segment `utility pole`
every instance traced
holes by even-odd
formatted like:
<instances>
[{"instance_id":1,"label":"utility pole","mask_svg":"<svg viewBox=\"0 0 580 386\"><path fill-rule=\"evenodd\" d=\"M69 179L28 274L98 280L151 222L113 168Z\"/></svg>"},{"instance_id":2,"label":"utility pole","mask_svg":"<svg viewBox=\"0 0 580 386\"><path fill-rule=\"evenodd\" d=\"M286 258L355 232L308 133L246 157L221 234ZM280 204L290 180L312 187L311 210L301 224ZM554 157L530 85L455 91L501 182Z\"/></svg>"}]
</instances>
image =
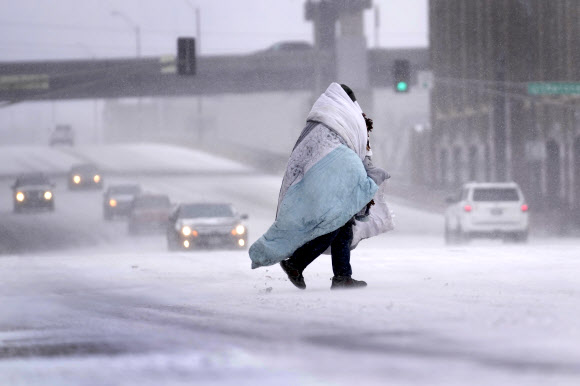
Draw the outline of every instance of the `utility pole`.
<instances>
[{"instance_id":1,"label":"utility pole","mask_svg":"<svg viewBox=\"0 0 580 386\"><path fill-rule=\"evenodd\" d=\"M195 11L196 19L196 52L197 56L199 56L201 52L201 20L200 9L196 7Z\"/></svg>"},{"instance_id":2,"label":"utility pole","mask_svg":"<svg viewBox=\"0 0 580 386\"><path fill-rule=\"evenodd\" d=\"M110 16L116 16L122 18L133 31L134 31L136 40L136 57L140 59L141 53L141 41L140 26L136 23L124 13L117 11L112 11ZM141 88L140 84L137 89L137 124L138 138L143 139L142 115L142 107Z\"/></svg>"},{"instance_id":3,"label":"utility pole","mask_svg":"<svg viewBox=\"0 0 580 386\"><path fill-rule=\"evenodd\" d=\"M380 44L379 40L380 24L380 10L378 4L374 6L374 44L375 48L379 48Z\"/></svg>"},{"instance_id":4,"label":"utility pole","mask_svg":"<svg viewBox=\"0 0 580 386\"><path fill-rule=\"evenodd\" d=\"M102 141L102 134L99 129L98 120L98 101L95 97L93 100L93 135L95 144L100 144ZM92 50L85 44L80 42L75 43L87 52L93 61L93 63L96 59L96 56Z\"/></svg>"},{"instance_id":5,"label":"utility pole","mask_svg":"<svg viewBox=\"0 0 580 386\"><path fill-rule=\"evenodd\" d=\"M198 57L201 52L201 17L200 8L195 6L188 0L186 0L186 4L190 7L195 14L195 24L196 32L195 36L196 40L196 54Z\"/></svg>"},{"instance_id":6,"label":"utility pole","mask_svg":"<svg viewBox=\"0 0 580 386\"><path fill-rule=\"evenodd\" d=\"M187 5L195 12L196 43L196 57L199 58L201 51L201 13L199 7L194 6L189 0L186 0ZM201 95L197 95L196 100L197 98L197 123L196 121L197 129L197 140L200 144L203 140L203 136L204 132L203 126L203 100Z\"/></svg>"},{"instance_id":7,"label":"utility pole","mask_svg":"<svg viewBox=\"0 0 580 386\"><path fill-rule=\"evenodd\" d=\"M140 27L141 26L137 25L133 28L135 28L136 42L136 54L137 58L140 58L141 56L141 38Z\"/></svg>"}]
</instances>

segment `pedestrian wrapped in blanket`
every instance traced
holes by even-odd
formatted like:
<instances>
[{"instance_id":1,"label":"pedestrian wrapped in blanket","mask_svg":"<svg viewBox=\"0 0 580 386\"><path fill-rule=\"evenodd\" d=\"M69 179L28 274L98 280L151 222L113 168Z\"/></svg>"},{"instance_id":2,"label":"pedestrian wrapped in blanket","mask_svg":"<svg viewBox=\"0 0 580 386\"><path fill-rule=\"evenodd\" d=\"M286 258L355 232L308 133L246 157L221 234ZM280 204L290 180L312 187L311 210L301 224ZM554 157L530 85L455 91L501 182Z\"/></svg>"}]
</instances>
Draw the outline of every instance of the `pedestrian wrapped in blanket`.
<instances>
[{"instance_id":1,"label":"pedestrian wrapped in blanket","mask_svg":"<svg viewBox=\"0 0 580 386\"><path fill-rule=\"evenodd\" d=\"M291 282L298 288L306 289L303 272L307 266L328 249L332 257L333 274L331 289L365 287L367 283L351 278L350 252L361 240L392 229L389 212L385 205L373 215L372 201L380 186L389 176L386 171L372 165L368 133L372 128L372 121L365 116L357 101L354 93L348 86L332 83L314 104L307 118L306 126L301 133L291 153L280 191L275 222L249 249L253 269L279 263Z\"/></svg>"}]
</instances>

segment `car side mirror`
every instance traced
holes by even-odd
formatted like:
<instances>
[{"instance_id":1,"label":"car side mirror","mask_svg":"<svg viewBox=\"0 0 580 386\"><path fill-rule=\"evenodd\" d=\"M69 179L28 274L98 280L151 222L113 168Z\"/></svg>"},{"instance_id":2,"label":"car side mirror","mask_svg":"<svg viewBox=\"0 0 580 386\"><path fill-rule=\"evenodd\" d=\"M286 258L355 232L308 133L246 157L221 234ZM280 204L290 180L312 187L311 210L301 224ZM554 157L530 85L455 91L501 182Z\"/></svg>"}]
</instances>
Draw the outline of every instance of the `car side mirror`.
<instances>
[{"instance_id":1,"label":"car side mirror","mask_svg":"<svg viewBox=\"0 0 580 386\"><path fill-rule=\"evenodd\" d=\"M247 220L249 217L247 214L243 214L239 217L243 220Z\"/></svg>"}]
</instances>

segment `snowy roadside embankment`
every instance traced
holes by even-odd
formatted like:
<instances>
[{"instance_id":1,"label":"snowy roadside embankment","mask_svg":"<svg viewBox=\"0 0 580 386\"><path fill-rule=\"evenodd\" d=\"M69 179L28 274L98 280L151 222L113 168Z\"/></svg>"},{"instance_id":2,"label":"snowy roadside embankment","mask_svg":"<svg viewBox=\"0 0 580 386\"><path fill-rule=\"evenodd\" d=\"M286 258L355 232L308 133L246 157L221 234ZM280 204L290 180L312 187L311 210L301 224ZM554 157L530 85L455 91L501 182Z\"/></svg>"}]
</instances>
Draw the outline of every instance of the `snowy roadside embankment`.
<instances>
[{"instance_id":1,"label":"snowy roadside embankment","mask_svg":"<svg viewBox=\"0 0 580 386\"><path fill-rule=\"evenodd\" d=\"M69 154L60 150L60 148L53 148L37 146L2 146L0 149L0 178L12 178L21 173L36 172L43 172L52 175L62 175L68 172L70 168L73 164L82 162L78 156Z\"/></svg>"},{"instance_id":2,"label":"snowy roadside embankment","mask_svg":"<svg viewBox=\"0 0 580 386\"><path fill-rule=\"evenodd\" d=\"M72 165L82 163L94 163L106 173L131 175L144 174L163 175L197 173L248 173L254 170L237 162L208 153L183 147L163 144L144 143L142 144L124 144L97 146L59 147L27 146L5 146L0 148L0 177L13 177L21 173L34 172L43 172L53 176L64 175L68 172Z\"/></svg>"}]
</instances>

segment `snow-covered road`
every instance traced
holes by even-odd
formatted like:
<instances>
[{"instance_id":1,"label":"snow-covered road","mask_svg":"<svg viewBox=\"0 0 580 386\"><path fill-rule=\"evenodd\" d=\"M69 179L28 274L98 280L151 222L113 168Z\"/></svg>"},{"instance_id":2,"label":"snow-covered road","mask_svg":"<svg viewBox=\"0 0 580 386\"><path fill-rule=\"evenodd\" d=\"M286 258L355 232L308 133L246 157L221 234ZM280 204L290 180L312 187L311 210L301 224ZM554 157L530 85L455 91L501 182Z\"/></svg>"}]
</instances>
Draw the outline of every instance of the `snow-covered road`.
<instances>
[{"instance_id":1,"label":"snow-covered road","mask_svg":"<svg viewBox=\"0 0 580 386\"><path fill-rule=\"evenodd\" d=\"M304 292L293 287L278 266L252 271L246 251L222 251L168 252L162 235L127 237L124 223L102 221L100 192L68 192L58 179L56 213L13 215L8 193L0 203L1 239L13 249L0 256L0 385L174 385L189 384L250 385L468 385L580 385L580 280L580 240L532 238L528 245L504 244L498 241L481 241L458 247L443 246L441 216L414 209L397 199L392 200L398 226L396 231L361 243L352 255L354 277L368 281L368 289L330 292L331 259L323 255L304 272L308 288ZM192 175L111 177L108 181L136 180L150 190L165 192L174 200L228 200L250 216L250 242L268 228L274 214L280 179L213 159L214 166ZM165 169L177 171L178 163L164 148ZM109 168L116 169L115 157L124 157L107 148ZM0 191L8 192L10 180L0 182ZM82 154L99 158L95 149Z\"/></svg>"}]
</instances>

